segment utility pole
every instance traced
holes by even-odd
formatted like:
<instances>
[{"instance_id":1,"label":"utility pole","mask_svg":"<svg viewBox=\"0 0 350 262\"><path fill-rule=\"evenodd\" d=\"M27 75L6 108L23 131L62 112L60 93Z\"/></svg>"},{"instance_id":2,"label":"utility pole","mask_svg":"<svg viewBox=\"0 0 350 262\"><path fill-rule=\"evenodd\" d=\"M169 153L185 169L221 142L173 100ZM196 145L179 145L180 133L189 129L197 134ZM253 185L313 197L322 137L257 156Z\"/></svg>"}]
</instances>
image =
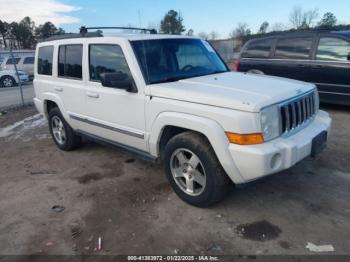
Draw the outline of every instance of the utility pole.
<instances>
[{"instance_id":1,"label":"utility pole","mask_svg":"<svg viewBox=\"0 0 350 262\"><path fill-rule=\"evenodd\" d=\"M10 47L10 53L12 61L13 64L16 72L17 80L18 78L18 83L20 91L22 106L24 106L24 100L22 86L21 81L19 77L17 66L17 64L15 62L14 56L12 50L12 44Z\"/></svg>"}]
</instances>

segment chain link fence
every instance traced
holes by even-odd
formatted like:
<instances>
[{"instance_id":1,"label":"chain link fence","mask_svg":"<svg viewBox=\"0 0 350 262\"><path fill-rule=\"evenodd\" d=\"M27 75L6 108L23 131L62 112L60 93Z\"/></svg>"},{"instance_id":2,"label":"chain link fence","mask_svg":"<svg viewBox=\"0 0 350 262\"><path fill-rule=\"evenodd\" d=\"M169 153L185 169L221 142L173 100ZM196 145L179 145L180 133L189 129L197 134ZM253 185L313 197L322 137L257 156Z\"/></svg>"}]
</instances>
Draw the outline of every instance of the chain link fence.
<instances>
[{"instance_id":1,"label":"chain link fence","mask_svg":"<svg viewBox=\"0 0 350 262\"><path fill-rule=\"evenodd\" d=\"M34 91L32 83L33 78L34 64L34 60L35 50L15 50L11 49L0 49L0 110L5 110L10 108L28 105L33 103Z\"/></svg>"}]
</instances>

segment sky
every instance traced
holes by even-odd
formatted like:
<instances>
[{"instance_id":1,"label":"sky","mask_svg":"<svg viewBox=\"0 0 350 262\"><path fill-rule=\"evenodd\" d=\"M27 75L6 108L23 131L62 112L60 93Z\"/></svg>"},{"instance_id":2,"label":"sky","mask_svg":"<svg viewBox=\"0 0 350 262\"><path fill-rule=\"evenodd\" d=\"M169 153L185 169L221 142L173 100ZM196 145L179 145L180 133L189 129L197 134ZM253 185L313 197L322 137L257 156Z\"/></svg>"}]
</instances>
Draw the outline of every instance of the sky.
<instances>
[{"instance_id":1,"label":"sky","mask_svg":"<svg viewBox=\"0 0 350 262\"><path fill-rule=\"evenodd\" d=\"M260 0L251 0L247 1L231 0L109 0L0 0L0 19L8 22L19 21L25 16L30 16L37 25L49 21L69 32L77 32L80 25L91 26L124 26L129 25L145 27L158 25L165 13L171 9L181 12L186 30L193 29L195 33L217 31L220 38L225 38L240 23L247 23L253 32L256 32L264 21L268 21L270 25L281 22L285 27L290 28L289 15L294 6L299 6L306 10L317 8L321 18L325 12L331 12L335 14L339 23L345 23L350 24L350 0L344 0Z\"/></svg>"}]
</instances>

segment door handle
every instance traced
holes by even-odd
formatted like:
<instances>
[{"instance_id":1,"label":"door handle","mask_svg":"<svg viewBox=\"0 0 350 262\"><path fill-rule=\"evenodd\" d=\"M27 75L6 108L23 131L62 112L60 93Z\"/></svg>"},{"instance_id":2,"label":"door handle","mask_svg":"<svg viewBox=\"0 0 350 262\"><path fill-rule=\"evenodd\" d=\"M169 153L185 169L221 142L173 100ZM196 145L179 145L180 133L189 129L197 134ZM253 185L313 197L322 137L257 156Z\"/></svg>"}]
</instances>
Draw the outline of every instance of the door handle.
<instances>
[{"instance_id":1,"label":"door handle","mask_svg":"<svg viewBox=\"0 0 350 262\"><path fill-rule=\"evenodd\" d=\"M54 90L60 92L64 91L63 90L63 88L61 87L54 87Z\"/></svg>"},{"instance_id":2,"label":"door handle","mask_svg":"<svg viewBox=\"0 0 350 262\"><path fill-rule=\"evenodd\" d=\"M308 66L304 64L303 64L298 64L297 66L301 68L304 68Z\"/></svg>"},{"instance_id":3,"label":"door handle","mask_svg":"<svg viewBox=\"0 0 350 262\"><path fill-rule=\"evenodd\" d=\"M314 65L310 67L313 69L320 69L323 67L320 65Z\"/></svg>"},{"instance_id":4,"label":"door handle","mask_svg":"<svg viewBox=\"0 0 350 262\"><path fill-rule=\"evenodd\" d=\"M89 97L94 98L99 98L99 94L97 93L88 91L87 93L86 91L86 95Z\"/></svg>"}]
</instances>

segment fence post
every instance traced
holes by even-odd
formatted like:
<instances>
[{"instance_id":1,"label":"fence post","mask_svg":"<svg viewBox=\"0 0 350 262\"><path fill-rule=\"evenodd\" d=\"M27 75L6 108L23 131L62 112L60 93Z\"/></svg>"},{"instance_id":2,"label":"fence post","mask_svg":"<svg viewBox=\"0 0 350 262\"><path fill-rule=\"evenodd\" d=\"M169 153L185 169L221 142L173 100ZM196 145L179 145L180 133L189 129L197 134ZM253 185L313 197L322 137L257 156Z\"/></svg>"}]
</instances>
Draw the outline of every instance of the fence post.
<instances>
[{"instance_id":1,"label":"fence post","mask_svg":"<svg viewBox=\"0 0 350 262\"><path fill-rule=\"evenodd\" d=\"M24 106L24 100L22 86L20 78L18 73L17 64L15 63L14 56L12 50L12 45L10 48L10 53L12 61L13 64L16 72L17 80L18 78L18 83L20 91L22 106Z\"/></svg>"}]
</instances>

